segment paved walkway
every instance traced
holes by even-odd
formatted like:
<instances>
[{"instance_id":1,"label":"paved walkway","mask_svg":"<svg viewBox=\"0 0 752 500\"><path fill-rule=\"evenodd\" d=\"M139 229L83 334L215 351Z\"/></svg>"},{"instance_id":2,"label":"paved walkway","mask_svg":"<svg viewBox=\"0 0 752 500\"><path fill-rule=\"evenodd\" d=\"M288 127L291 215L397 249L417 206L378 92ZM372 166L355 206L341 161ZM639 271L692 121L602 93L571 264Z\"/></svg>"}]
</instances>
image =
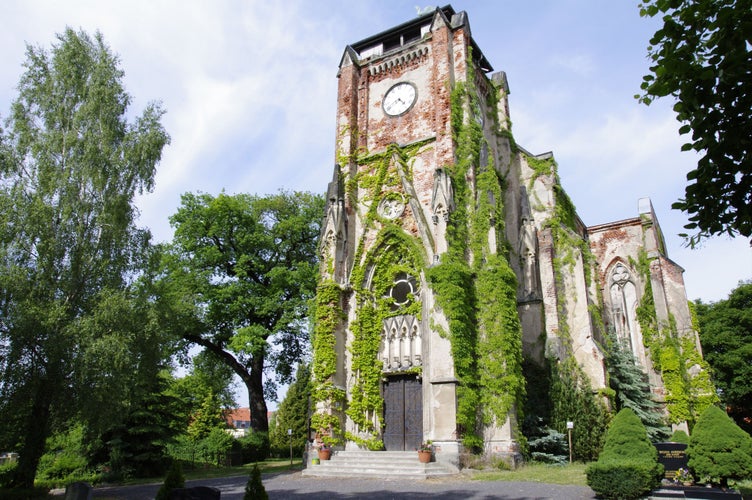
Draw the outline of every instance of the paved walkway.
<instances>
[{"instance_id":1,"label":"paved walkway","mask_svg":"<svg viewBox=\"0 0 752 500\"><path fill-rule=\"evenodd\" d=\"M591 500L596 497L590 488L578 486L566 486L538 483L516 482L473 481L461 476L448 479L436 479L421 481L348 478L332 478L302 477L300 472L265 474L261 477L270 500L338 500L366 498L370 500L412 499L423 500L450 500L463 499L484 500L497 499L520 500ZM152 500L161 484L120 487L100 487L94 489L94 498L113 500ZM205 485L220 489L222 500L242 500L248 476L234 477L187 482L187 486Z\"/></svg>"}]
</instances>

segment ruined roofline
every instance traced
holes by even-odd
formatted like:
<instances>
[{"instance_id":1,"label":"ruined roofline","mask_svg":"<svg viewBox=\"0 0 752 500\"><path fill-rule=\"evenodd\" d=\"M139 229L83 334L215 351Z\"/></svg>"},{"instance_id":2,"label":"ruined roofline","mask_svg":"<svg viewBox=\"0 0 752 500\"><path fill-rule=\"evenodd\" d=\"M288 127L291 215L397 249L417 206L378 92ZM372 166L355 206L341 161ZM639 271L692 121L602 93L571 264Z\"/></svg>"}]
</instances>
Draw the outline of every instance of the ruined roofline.
<instances>
[{"instance_id":1,"label":"ruined roofline","mask_svg":"<svg viewBox=\"0 0 752 500\"><path fill-rule=\"evenodd\" d=\"M452 16L456 13L451 5L447 5L439 9L438 7L430 12L417 17L411 20L381 32L349 45L358 53L365 49L397 34L409 31L424 24L432 19L437 10L441 11L444 16L447 20L451 20Z\"/></svg>"},{"instance_id":2,"label":"ruined roofline","mask_svg":"<svg viewBox=\"0 0 752 500\"><path fill-rule=\"evenodd\" d=\"M589 233L601 232L625 226L640 225L642 224L642 220L638 217L630 218L606 223L589 226L585 227Z\"/></svg>"},{"instance_id":3,"label":"ruined roofline","mask_svg":"<svg viewBox=\"0 0 752 500\"><path fill-rule=\"evenodd\" d=\"M346 46L345 54L349 54L354 63L365 59L360 54L369 49L407 34L414 35L415 31L428 24L432 23L436 15L441 16L446 24L453 30L460 28L466 29L473 52L473 58L484 73L492 72L493 68L472 37L468 17L465 11L456 12L450 4L443 7L437 7L429 12L406 22ZM403 47L402 46L386 49L379 57L388 54Z\"/></svg>"}]
</instances>

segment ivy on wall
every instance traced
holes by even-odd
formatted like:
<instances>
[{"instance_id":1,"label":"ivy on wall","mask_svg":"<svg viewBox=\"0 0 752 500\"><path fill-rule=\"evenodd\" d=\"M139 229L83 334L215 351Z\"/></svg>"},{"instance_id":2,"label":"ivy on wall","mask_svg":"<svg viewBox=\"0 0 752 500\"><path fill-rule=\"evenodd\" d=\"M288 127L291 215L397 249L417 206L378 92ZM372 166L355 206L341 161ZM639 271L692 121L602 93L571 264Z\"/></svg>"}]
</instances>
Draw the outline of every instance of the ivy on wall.
<instances>
[{"instance_id":1,"label":"ivy on wall","mask_svg":"<svg viewBox=\"0 0 752 500\"><path fill-rule=\"evenodd\" d=\"M312 399L317 409L312 416L311 423L312 427L322 434L323 440L330 444L339 444L342 433L341 420L346 397L344 389L335 385L335 378L337 370L336 334L339 325L344 318L344 314L342 310L342 290L338 284L330 280L324 280L317 287L314 330L312 339L313 351L313 382Z\"/></svg>"},{"instance_id":2,"label":"ivy on wall","mask_svg":"<svg viewBox=\"0 0 752 500\"><path fill-rule=\"evenodd\" d=\"M347 432L345 438L371 450L383 449L380 425L383 408L383 400L380 389L383 366L379 355L384 320L390 316L412 315L420 319L421 305L415 300L396 308L389 296L389 290L397 276L407 275L420 279L421 271L426 265L427 257L418 241L402 229L402 218L392 219L380 216L377 209L382 200L396 200L403 204L409 202L409 196L404 191L399 170L411 181L413 157L425 151L432 139L404 146L390 144L383 153L374 154L362 151L352 158L358 165L358 172L346 180L346 189L352 206L366 206L362 221L367 233L376 231L377 235L365 257L364 238L358 242L354 257L355 266L350 277L357 298L356 315L350 326L352 340L347 347L351 355L351 370L354 376L345 412L355 426L355 432ZM420 373L420 367L415 367L408 371Z\"/></svg>"},{"instance_id":3,"label":"ivy on wall","mask_svg":"<svg viewBox=\"0 0 752 500\"><path fill-rule=\"evenodd\" d=\"M594 460L600 451L611 414L603 399L613 395L609 389L594 390L589 379L578 365L573 355L567 304L569 298L578 299L567 293L567 277L573 275L578 261L582 264L586 286L590 288L595 278L595 258L587 240L578 233L576 208L562 187L557 170L557 165L553 157L539 158L525 155L525 161L533 171L528 187L529 192L534 193L533 187L536 180L545 175L551 179L555 206L542 226L550 230L555 251L552 263L557 294L558 337L565 352L563 360L547 359L549 365L551 410L550 426L564 434L568 420L575 422L576 430L573 434L573 454L580 460ZM602 306L600 302L586 304L595 335L594 340L603 342ZM544 210L543 204L536 198L538 210Z\"/></svg>"},{"instance_id":4,"label":"ivy on wall","mask_svg":"<svg viewBox=\"0 0 752 500\"><path fill-rule=\"evenodd\" d=\"M452 179L456 209L451 213L447 229L448 250L439 263L426 272L436 296L436 301L446 316L449 326L449 337L458 386L457 423L464 445L479 450L483 444L481 433L484 426L494 423L501 426L513 411L520 410L525 391L522 363L521 327L516 306L517 279L502 252L506 250L500 243L504 228L502 203L504 184L494 167L491 156L486 165L481 165L481 148L488 147L479 118L481 111L472 66L469 62L467 82L457 82L451 94L451 114L453 137L456 144L456 163L447 167ZM495 106L493 91L490 106Z\"/></svg>"},{"instance_id":5,"label":"ivy on wall","mask_svg":"<svg viewBox=\"0 0 752 500\"><path fill-rule=\"evenodd\" d=\"M661 374L666 392L665 400L670 422L676 424L686 421L691 426L701 411L718 401L712 382L709 377L709 367L700 354L692 335L679 335L673 315L669 315L668 324L660 324L657 317L651 281L650 260L645 251L641 249L637 262L631 261L632 266L637 268L643 279L644 289L637 311L637 317L643 337L643 343L653 364L653 368ZM694 376L690 375L688 369L696 365L698 373Z\"/></svg>"},{"instance_id":6,"label":"ivy on wall","mask_svg":"<svg viewBox=\"0 0 752 500\"><path fill-rule=\"evenodd\" d=\"M358 300L357 317L351 324L353 339L349 347L351 354L351 368L355 376L351 392L347 414L357 427L357 433L348 433L347 438L370 449L383 449L383 442L379 439L381 429L376 425L381 419L383 404L380 388L383 366L379 355L384 319L399 315L412 315L419 319L421 315L421 304L413 297L405 304L397 307L388 293L396 277L403 275L419 278L421 269L425 266L425 259L414 239L395 225L386 224L362 264L353 271L353 283L356 288ZM421 372L416 366L411 372Z\"/></svg>"}]
</instances>

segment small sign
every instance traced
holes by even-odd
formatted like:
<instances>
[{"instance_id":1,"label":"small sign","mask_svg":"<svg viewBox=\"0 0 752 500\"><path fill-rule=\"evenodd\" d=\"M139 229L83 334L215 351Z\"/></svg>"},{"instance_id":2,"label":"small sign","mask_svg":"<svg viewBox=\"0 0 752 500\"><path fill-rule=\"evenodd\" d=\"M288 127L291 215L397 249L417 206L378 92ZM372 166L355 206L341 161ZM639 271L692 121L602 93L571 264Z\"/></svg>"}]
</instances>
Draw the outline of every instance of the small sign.
<instances>
[{"instance_id":1,"label":"small sign","mask_svg":"<svg viewBox=\"0 0 752 500\"><path fill-rule=\"evenodd\" d=\"M288 429L287 433L288 435L292 435L292 429Z\"/></svg>"},{"instance_id":2,"label":"small sign","mask_svg":"<svg viewBox=\"0 0 752 500\"><path fill-rule=\"evenodd\" d=\"M687 445L682 443L667 442L657 443L655 445L658 452L658 460L664 467L664 478L674 481L677 470L680 468L688 469L688 460L686 452Z\"/></svg>"},{"instance_id":3,"label":"small sign","mask_svg":"<svg viewBox=\"0 0 752 500\"><path fill-rule=\"evenodd\" d=\"M567 429L573 429L574 425L573 421L568 421L567 424Z\"/></svg>"}]
</instances>

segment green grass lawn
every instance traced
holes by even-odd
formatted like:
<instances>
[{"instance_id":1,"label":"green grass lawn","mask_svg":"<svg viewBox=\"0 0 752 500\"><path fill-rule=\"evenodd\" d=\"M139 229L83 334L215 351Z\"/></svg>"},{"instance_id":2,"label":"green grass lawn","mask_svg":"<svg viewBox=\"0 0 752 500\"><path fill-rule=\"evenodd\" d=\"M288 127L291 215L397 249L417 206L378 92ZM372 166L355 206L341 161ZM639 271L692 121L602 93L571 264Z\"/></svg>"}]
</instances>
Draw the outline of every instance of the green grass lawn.
<instances>
[{"instance_id":1,"label":"green grass lawn","mask_svg":"<svg viewBox=\"0 0 752 500\"><path fill-rule=\"evenodd\" d=\"M585 473L586 463L576 463L564 465L554 465L534 463L528 463L515 470L497 471L484 471L478 472L472 475L473 480L490 481L509 481L536 482L554 484L587 486Z\"/></svg>"},{"instance_id":2,"label":"green grass lawn","mask_svg":"<svg viewBox=\"0 0 752 500\"><path fill-rule=\"evenodd\" d=\"M210 478L249 475L254 465L252 462L241 466L223 467L198 467L192 468L185 465L183 469L185 480L202 479ZM300 458L294 459L291 466L290 458L285 459L268 459L263 462L258 463L259 468L262 473L268 473L279 472L302 469L302 462Z\"/></svg>"}]
</instances>

